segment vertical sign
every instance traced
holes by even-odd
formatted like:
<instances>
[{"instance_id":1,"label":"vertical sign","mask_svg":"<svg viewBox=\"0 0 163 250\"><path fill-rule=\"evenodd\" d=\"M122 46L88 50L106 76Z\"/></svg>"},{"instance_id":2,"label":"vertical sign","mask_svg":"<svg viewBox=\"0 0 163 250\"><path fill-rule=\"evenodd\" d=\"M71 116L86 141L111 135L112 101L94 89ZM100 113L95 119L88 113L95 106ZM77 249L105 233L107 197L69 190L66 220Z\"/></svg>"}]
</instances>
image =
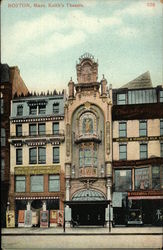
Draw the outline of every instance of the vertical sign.
<instances>
[{"instance_id":1,"label":"vertical sign","mask_svg":"<svg viewBox=\"0 0 163 250\"><path fill-rule=\"evenodd\" d=\"M58 218L58 211L56 210L50 210L50 227L56 227L57 226Z\"/></svg>"},{"instance_id":2,"label":"vertical sign","mask_svg":"<svg viewBox=\"0 0 163 250\"><path fill-rule=\"evenodd\" d=\"M6 224L7 228L15 227L15 212L12 210L8 211L6 213Z\"/></svg>"},{"instance_id":3,"label":"vertical sign","mask_svg":"<svg viewBox=\"0 0 163 250\"><path fill-rule=\"evenodd\" d=\"M38 217L37 212L33 212L32 210L32 225L36 226L37 224L38 226Z\"/></svg>"},{"instance_id":4,"label":"vertical sign","mask_svg":"<svg viewBox=\"0 0 163 250\"><path fill-rule=\"evenodd\" d=\"M30 210L25 210L25 227L32 227L32 211Z\"/></svg>"},{"instance_id":5,"label":"vertical sign","mask_svg":"<svg viewBox=\"0 0 163 250\"><path fill-rule=\"evenodd\" d=\"M25 217L25 210L19 210L18 213L18 227L24 227Z\"/></svg>"},{"instance_id":6,"label":"vertical sign","mask_svg":"<svg viewBox=\"0 0 163 250\"><path fill-rule=\"evenodd\" d=\"M40 211L40 227L48 227L48 211Z\"/></svg>"},{"instance_id":7,"label":"vertical sign","mask_svg":"<svg viewBox=\"0 0 163 250\"><path fill-rule=\"evenodd\" d=\"M70 209L67 205L65 208L65 220L66 222L70 222L71 220L71 207Z\"/></svg>"},{"instance_id":8,"label":"vertical sign","mask_svg":"<svg viewBox=\"0 0 163 250\"><path fill-rule=\"evenodd\" d=\"M63 217L64 213L63 210L59 210L58 213L58 224L62 226L63 226L64 218L63 219L64 215Z\"/></svg>"}]
</instances>

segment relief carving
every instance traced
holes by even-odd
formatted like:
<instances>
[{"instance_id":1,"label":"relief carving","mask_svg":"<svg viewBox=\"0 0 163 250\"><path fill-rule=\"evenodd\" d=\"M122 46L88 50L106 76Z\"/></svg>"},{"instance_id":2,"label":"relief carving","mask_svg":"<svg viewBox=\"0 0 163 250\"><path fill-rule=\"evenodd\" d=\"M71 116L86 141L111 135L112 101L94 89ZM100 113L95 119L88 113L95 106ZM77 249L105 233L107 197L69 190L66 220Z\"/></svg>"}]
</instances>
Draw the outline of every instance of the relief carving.
<instances>
[{"instance_id":1,"label":"relief carving","mask_svg":"<svg viewBox=\"0 0 163 250\"><path fill-rule=\"evenodd\" d=\"M110 154L110 123L108 120L106 123L106 153L109 154Z\"/></svg>"},{"instance_id":2,"label":"relief carving","mask_svg":"<svg viewBox=\"0 0 163 250\"><path fill-rule=\"evenodd\" d=\"M70 124L67 124L66 127L66 155L69 156L70 156Z\"/></svg>"}]
</instances>

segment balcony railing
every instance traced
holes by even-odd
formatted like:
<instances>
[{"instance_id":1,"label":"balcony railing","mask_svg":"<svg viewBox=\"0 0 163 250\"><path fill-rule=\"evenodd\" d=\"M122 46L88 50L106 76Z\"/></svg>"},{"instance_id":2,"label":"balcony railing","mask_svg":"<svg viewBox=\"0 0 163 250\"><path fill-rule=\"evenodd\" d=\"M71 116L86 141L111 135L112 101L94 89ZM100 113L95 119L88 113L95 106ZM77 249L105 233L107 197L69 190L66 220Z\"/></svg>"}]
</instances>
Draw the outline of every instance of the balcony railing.
<instances>
[{"instance_id":1,"label":"balcony railing","mask_svg":"<svg viewBox=\"0 0 163 250\"><path fill-rule=\"evenodd\" d=\"M41 137L55 137L64 136L64 130L57 130L55 131L49 131L43 132L45 131L35 132L30 133L25 131L21 132L23 133L18 132L20 133L13 132L13 134L11 131L10 135L11 140L12 139L19 138L19 139L25 137L35 138L38 137L36 138Z\"/></svg>"},{"instance_id":2,"label":"balcony railing","mask_svg":"<svg viewBox=\"0 0 163 250\"><path fill-rule=\"evenodd\" d=\"M97 131L93 131L92 133L82 133L84 134L80 133L81 134L74 133L74 139L76 143L79 143L83 141L92 141L101 142L102 138L102 130L99 134Z\"/></svg>"}]
</instances>

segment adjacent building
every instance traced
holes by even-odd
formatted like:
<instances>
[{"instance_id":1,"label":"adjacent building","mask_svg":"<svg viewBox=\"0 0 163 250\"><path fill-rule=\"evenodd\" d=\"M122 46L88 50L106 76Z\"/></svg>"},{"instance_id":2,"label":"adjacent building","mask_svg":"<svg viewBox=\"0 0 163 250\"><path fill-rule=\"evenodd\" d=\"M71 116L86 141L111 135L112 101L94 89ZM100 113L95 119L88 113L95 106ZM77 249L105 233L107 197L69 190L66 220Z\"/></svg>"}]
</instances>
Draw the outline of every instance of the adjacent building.
<instances>
[{"instance_id":1,"label":"adjacent building","mask_svg":"<svg viewBox=\"0 0 163 250\"><path fill-rule=\"evenodd\" d=\"M21 77L19 68L17 66L11 67L10 67L6 64L1 64L0 67L1 78L0 87L0 93L1 115L1 226L5 226L5 221L6 215L5 217L6 208L8 200L9 182L10 174L10 146L8 140L8 139L10 135L10 123L9 119L10 113L10 107L11 107L10 103L15 94L18 96L24 95L28 93L28 90L24 82Z\"/></svg>"},{"instance_id":2,"label":"adjacent building","mask_svg":"<svg viewBox=\"0 0 163 250\"><path fill-rule=\"evenodd\" d=\"M10 151L11 155L10 164L10 190L9 195L10 205L10 209L15 210L16 216L16 226L18 223L18 210L31 210L36 212L38 219L41 210L49 211L52 210L63 210L64 194L65 187L64 186L64 176L65 148L64 143L65 139L64 124L64 108L65 96L64 92L60 95L55 93L46 95L45 94L35 95L30 95L20 98L13 98L11 105L10 128ZM39 218L36 224L39 225Z\"/></svg>"},{"instance_id":3,"label":"adjacent building","mask_svg":"<svg viewBox=\"0 0 163 250\"><path fill-rule=\"evenodd\" d=\"M163 90L161 86L153 88L149 72L147 72L120 88L113 90L113 107L112 111L113 129L113 195L114 221L116 225L130 225L134 224L155 225L160 225L163 218L163 133Z\"/></svg>"}]
</instances>

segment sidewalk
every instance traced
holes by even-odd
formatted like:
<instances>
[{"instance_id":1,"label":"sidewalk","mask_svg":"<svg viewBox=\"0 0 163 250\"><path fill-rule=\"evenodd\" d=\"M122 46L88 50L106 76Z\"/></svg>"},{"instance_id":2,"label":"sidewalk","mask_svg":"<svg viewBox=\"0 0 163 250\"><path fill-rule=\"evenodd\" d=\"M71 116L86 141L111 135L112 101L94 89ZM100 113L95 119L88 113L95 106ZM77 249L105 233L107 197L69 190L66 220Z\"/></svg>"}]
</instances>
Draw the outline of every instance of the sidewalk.
<instances>
[{"instance_id":1,"label":"sidewalk","mask_svg":"<svg viewBox=\"0 0 163 250\"><path fill-rule=\"evenodd\" d=\"M108 234L113 235L163 235L163 228L161 227L127 227L111 228L111 232L109 232L109 228L97 227L86 227L70 228L66 228L64 233L64 231L62 227L52 228L37 228L31 227L33 228L3 228L1 232L2 236L9 235L59 235L104 235Z\"/></svg>"}]
</instances>

